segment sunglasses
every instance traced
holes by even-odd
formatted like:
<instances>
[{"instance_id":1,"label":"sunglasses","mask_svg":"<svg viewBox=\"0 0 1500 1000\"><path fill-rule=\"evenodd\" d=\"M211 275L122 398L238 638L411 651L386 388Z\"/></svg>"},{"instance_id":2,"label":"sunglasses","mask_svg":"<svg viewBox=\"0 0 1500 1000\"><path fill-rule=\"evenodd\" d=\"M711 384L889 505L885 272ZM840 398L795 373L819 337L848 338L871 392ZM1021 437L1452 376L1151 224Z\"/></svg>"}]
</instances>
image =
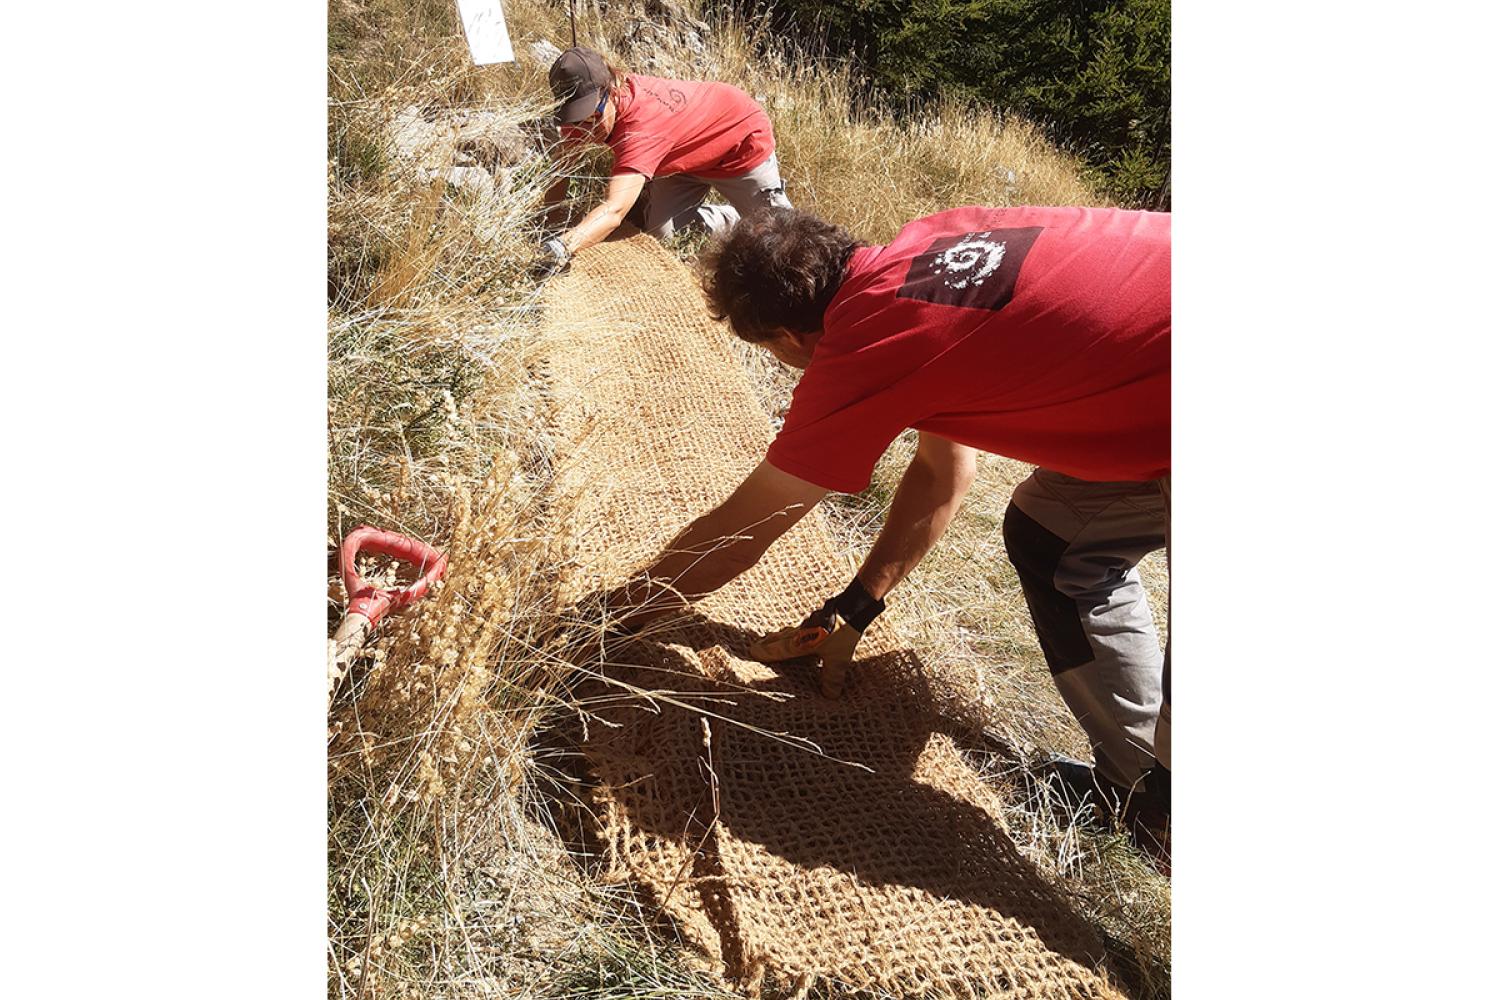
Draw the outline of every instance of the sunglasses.
<instances>
[{"instance_id":1,"label":"sunglasses","mask_svg":"<svg viewBox=\"0 0 1500 1000\"><path fill-rule=\"evenodd\" d=\"M601 99L593 114L588 117L577 122L561 125L561 132L565 135L585 136L590 133L601 118L608 100L608 90L601 91Z\"/></svg>"}]
</instances>

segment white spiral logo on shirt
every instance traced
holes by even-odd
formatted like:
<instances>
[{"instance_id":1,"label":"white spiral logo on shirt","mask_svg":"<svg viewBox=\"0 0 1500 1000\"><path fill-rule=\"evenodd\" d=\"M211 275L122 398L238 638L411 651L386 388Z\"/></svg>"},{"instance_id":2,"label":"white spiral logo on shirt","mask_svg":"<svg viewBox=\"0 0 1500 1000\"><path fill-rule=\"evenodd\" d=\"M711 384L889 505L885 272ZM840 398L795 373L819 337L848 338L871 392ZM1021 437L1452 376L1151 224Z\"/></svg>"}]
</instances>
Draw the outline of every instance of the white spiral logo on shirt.
<instances>
[{"instance_id":1,"label":"white spiral logo on shirt","mask_svg":"<svg viewBox=\"0 0 1500 1000\"><path fill-rule=\"evenodd\" d=\"M969 233L961 240L938 255L931 264L932 269L946 287L956 290L979 286L999 268L1006 249L1005 243L990 240L991 233L987 231L980 233Z\"/></svg>"}]
</instances>

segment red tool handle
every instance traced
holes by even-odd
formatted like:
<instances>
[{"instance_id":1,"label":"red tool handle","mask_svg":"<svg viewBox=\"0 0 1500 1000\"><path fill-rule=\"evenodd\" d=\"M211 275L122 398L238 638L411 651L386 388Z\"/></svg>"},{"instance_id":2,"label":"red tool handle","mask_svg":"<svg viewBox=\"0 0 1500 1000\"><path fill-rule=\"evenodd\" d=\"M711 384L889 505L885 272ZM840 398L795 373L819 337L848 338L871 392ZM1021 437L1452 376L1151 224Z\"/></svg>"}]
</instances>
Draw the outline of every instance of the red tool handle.
<instances>
[{"instance_id":1,"label":"red tool handle","mask_svg":"<svg viewBox=\"0 0 1500 1000\"><path fill-rule=\"evenodd\" d=\"M372 626L391 610L404 607L421 598L446 570L447 557L425 543L412 538L366 525L358 528L347 536L341 547L341 574L348 600L347 614L359 614L368 618ZM355 566L355 558L361 552L373 552L406 562L425 572L418 580L402 590L381 589L370 585L359 576Z\"/></svg>"}]
</instances>

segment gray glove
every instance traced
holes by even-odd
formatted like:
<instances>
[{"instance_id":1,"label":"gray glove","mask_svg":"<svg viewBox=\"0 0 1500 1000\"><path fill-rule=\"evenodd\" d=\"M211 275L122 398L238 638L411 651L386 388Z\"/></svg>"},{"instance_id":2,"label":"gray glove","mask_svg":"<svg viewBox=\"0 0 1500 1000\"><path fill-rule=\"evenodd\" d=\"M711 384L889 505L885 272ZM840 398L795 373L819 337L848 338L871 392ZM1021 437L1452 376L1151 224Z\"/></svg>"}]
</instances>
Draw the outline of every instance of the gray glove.
<instances>
[{"instance_id":1,"label":"gray glove","mask_svg":"<svg viewBox=\"0 0 1500 1000\"><path fill-rule=\"evenodd\" d=\"M533 267L533 271L538 278L544 278L565 269L570 262L571 256L562 242L559 238L553 237L543 242L540 255Z\"/></svg>"}]
</instances>

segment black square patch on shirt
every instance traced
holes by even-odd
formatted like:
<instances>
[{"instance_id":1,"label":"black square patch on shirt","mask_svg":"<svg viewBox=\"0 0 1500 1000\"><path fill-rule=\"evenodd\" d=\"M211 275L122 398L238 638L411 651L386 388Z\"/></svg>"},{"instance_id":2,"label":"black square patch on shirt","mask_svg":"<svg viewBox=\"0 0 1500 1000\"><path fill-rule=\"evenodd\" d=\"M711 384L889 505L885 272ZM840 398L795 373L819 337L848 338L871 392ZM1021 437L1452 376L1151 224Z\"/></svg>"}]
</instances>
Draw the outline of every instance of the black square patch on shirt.
<instances>
[{"instance_id":1,"label":"black square patch on shirt","mask_svg":"<svg viewBox=\"0 0 1500 1000\"><path fill-rule=\"evenodd\" d=\"M1011 301L1022 264L1043 227L999 228L940 237L924 252L913 259L907 277L895 294L900 297L953 306L999 310Z\"/></svg>"}]
</instances>

